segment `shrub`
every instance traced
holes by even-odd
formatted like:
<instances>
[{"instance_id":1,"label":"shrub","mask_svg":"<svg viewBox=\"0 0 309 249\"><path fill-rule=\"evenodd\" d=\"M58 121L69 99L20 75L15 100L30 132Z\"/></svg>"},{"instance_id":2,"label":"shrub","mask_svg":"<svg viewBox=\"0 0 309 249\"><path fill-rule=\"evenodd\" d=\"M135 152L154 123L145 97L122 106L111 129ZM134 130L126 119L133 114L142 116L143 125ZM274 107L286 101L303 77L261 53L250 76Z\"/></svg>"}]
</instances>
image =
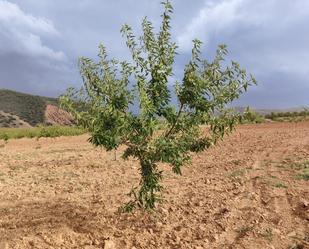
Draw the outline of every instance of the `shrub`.
<instances>
[{"instance_id":1,"label":"shrub","mask_svg":"<svg viewBox=\"0 0 309 249\"><path fill-rule=\"evenodd\" d=\"M247 107L242 118L242 123L261 123L265 121L264 117L258 114L253 110L248 107Z\"/></svg>"},{"instance_id":2,"label":"shrub","mask_svg":"<svg viewBox=\"0 0 309 249\"><path fill-rule=\"evenodd\" d=\"M0 140L4 140L5 142L6 143L9 139L9 135L7 133L3 133L1 134L0 132Z\"/></svg>"}]
</instances>

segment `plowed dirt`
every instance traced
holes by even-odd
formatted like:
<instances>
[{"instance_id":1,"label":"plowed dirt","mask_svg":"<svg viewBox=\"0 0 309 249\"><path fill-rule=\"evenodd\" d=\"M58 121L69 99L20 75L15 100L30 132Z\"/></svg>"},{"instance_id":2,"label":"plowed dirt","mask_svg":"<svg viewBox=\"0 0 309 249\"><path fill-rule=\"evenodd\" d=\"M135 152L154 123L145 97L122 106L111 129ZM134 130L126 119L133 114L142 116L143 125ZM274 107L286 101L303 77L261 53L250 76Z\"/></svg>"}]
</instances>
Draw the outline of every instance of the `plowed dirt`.
<instances>
[{"instance_id":1,"label":"plowed dirt","mask_svg":"<svg viewBox=\"0 0 309 249\"><path fill-rule=\"evenodd\" d=\"M139 181L137 160L124 161L119 158L114 162L114 154L93 148L87 141L87 136L71 137L64 137L53 139L24 139L12 141L0 149L0 249L18 248L22 249L35 248L85 248L90 249L107 248L193 248L197 249L208 248L236 248L266 249L271 248L309 248L309 191L308 176L309 154L309 122L300 123L275 123L239 126L236 131L217 146L194 157L192 164L183 169L183 176L175 176L165 164L161 166L165 172L164 189L165 202L159 205L157 211L151 214L138 211L128 214L121 214L116 211L128 199L126 195ZM117 151L118 158L122 151Z\"/></svg>"}]
</instances>

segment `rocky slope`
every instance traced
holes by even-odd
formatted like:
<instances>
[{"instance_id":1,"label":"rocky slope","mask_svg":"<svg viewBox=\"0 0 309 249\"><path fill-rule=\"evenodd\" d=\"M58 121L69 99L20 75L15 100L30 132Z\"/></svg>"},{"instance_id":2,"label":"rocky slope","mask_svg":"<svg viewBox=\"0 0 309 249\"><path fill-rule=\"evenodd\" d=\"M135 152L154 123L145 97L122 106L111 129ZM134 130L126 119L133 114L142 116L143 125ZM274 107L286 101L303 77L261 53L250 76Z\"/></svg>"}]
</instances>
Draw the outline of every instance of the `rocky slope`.
<instances>
[{"instance_id":1,"label":"rocky slope","mask_svg":"<svg viewBox=\"0 0 309 249\"><path fill-rule=\"evenodd\" d=\"M72 117L65 111L60 109L58 106L58 99L32 95L13 91L5 89L0 89L0 127L10 127L19 128L23 127L36 126L40 124L55 125L55 124L64 125L72 125L73 121Z\"/></svg>"}]
</instances>

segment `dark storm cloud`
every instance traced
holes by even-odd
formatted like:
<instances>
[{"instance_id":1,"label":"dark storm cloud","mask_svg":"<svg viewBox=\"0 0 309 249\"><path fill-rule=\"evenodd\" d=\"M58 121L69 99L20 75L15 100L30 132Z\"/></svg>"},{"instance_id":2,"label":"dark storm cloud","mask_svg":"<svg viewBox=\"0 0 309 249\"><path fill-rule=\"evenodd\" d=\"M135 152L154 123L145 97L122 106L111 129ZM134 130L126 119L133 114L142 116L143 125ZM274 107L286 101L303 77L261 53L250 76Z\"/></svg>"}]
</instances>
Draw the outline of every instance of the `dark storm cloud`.
<instances>
[{"instance_id":1,"label":"dark storm cloud","mask_svg":"<svg viewBox=\"0 0 309 249\"><path fill-rule=\"evenodd\" d=\"M79 56L95 57L97 53L97 47L100 42L104 42L110 55L123 59L129 57L127 49L119 31L122 23L130 23L135 31L139 31L139 26L143 17L147 16L154 22L155 26L159 25L162 8L159 4L161 0L116 0L112 1L88 0L65 1L61 0L16 0L6 1L0 0L0 88L2 87L51 96L60 94L66 87L80 84L76 63ZM189 59L192 39L197 37L205 42L203 51L205 56L212 56L218 43L226 43L230 51L230 58L237 60L244 67L254 74L259 82L258 86L251 89L237 104L242 105L253 105L259 107L283 107L305 105L309 105L308 89L309 37L306 26L309 21L309 2L305 0L263 0L259 1L249 0L202 0L190 1L173 0L175 11L172 22L174 38L179 44L179 55L176 61L176 74L174 79L181 79L182 66Z\"/></svg>"},{"instance_id":2,"label":"dark storm cloud","mask_svg":"<svg viewBox=\"0 0 309 249\"><path fill-rule=\"evenodd\" d=\"M178 36L178 41L183 52L186 53L190 47L192 38L196 37L207 41L204 50L205 54L212 55L218 43L227 43L230 51L230 58L237 60L244 67L254 74L258 81L258 86L250 90L237 104L242 105L249 104L258 107L283 107L309 105L309 84L308 80L309 74L309 33L305 31L309 22L309 1L303 0L290 1L286 0L269 0L265 1L245 0L232 0L228 1L207 1L197 14L186 27L184 32Z\"/></svg>"},{"instance_id":3,"label":"dark storm cloud","mask_svg":"<svg viewBox=\"0 0 309 249\"><path fill-rule=\"evenodd\" d=\"M60 94L67 87L73 84L77 86L80 81L76 64L79 56L96 57L98 44L103 41L111 56L119 57L123 59L128 58L129 54L120 33L121 24L129 23L137 32L142 18L147 15L155 24L159 24L161 11L160 0L156 1L138 1L132 0L124 1L78 0L80 1L44 0L40 1L28 0L4 1L0 0L2 12L11 18L5 22L0 19L1 30L10 30L9 36L0 31L0 62L3 66L0 70L0 87L10 88L18 90L51 96ZM185 9L186 15L192 17L201 1L196 1L195 5ZM179 9L179 15L185 15L176 2L175 7ZM17 65L22 65L20 69Z\"/></svg>"},{"instance_id":4,"label":"dark storm cloud","mask_svg":"<svg viewBox=\"0 0 309 249\"><path fill-rule=\"evenodd\" d=\"M74 66L70 67L66 65L59 65L59 62L54 62L53 60L41 59L16 53L8 53L1 55L0 66L0 88L13 89L31 94L51 96L57 96L65 91L69 84L73 84L79 80L77 76L78 73Z\"/></svg>"}]
</instances>

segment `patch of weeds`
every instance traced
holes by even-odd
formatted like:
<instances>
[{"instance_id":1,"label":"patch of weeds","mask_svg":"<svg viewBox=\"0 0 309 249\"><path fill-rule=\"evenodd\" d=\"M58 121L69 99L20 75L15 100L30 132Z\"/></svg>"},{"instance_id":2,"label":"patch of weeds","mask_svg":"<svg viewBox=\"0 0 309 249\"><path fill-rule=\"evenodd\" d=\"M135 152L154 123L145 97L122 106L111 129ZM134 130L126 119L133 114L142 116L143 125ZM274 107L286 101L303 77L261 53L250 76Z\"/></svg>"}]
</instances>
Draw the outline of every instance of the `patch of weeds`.
<instances>
[{"instance_id":1,"label":"patch of weeds","mask_svg":"<svg viewBox=\"0 0 309 249\"><path fill-rule=\"evenodd\" d=\"M304 241L309 242L309 232L307 233L306 233L304 237Z\"/></svg>"},{"instance_id":2,"label":"patch of weeds","mask_svg":"<svg viewBox=\"0 0 309 249\"><path fill-rule=\"evenodd\" d=\"M278 177L274 176L269 176L269 178L268 179L264 179L264 183L270 186L278 188L287 188L287 186L283 183L279 181L280 179Z\"/></svg>"},{"instance_id":3,"label":"patch of weeds","mask_svg":"<svg viewBox=\"0 0 309 249\"><path fill-rule=\"evenodd\" d=\"M283 166L299 171L302 171L296 175L296 179L299 180L304 180L308 181L309 179L309 160L305 160L307 161L299 162L289 162L284 164Z\"/></svg>"},{"instance_id":4,"label":"patch of weeds","mask_svg":"<svg viewBox=\"0 0 309 249\"><path fill-rule=\"evenodd\" d=\"M23 160L26 158L24 156L20 154L17 154L12 157L12 158L16 160Z\"/></svg>"},{"instance_id":5,"label":"patch of weeds","mask_svg":"<svg viewBox=\"0 0 309 249\"><path fill-rule=\"evenodd\" d=\"M9 137L7 133L0 133L0 140L4 140L4 143L7 144L8 143Z\"/></svg>"},{"instance_id":6,"label":"patch of weeds","mask_svg":"<svg viewBox=\"0 0 309 249\"><path fill-rule=\"evenodd\" d=\"M229 174L229 176L234 178L237 177L243 176L246 172L246 170L244 169L238 169Z\"/></svg>"},{"instance_id":7,"label":"patch of weeds","mask_svg":"<svg viewBox=\"0 0 309 249\"><path fill-rule=\"evenodd\" d=\"M309 171L308 170L304 170L303 173L298 174L296 177L296 179L301 180L303 180L308 181L309 179Z\"/></svg>"},{"instance_id":8,"label":"patch of weeds","mask_svg":"<svg viewBox=\"0 0 309 249\"><path fill-rule=\"evenodd\" d=\"M260 163L261 168L262 167L267 167L268 166L273 162L269 160L265 160L261 162Z\"/></svg>"},{"instance_id":9,"label":"patch of weeds","mask_svg":"<svg viewBox=\"0 0 309 249\"><path fill-rule=\"evenodd\" d=\"M282 168L286 168L286 169L290 168L291 169L298 170L309 169L309 160L302 162L294 162L290 160L286 160L282 162L277 165L277 167Z\"/></svg>"},{"instance_id":10,"label":"patch of weeds","mask_svg":"<svg viewBox=\"0 0 309 249\"><path fill-rule=\"evenodd\" d=\"M82 192L83 190L83 188L81 187L77 187L75 190L78 192Z\"/></svg>"},{"instance_id":11,"label":"patch of weeds","mask_svg":"<svg viewBox=\"0 0 309 249\"><path fill-rule=\"evenodd\" d=\"M276 183L273 185L273 186L277 188L286 188L288 187L284 184L280 182Z\"/></svg>"},{"instance_id":12,"label":"patch of weeds","mask_svg":"<svg viewBox=\"0 0 309 249\"><path fill-rule=\"evenodd\" d=\"M238 159L239 160L235 159L237 160L233 160L232 162L234 165L238 165L239 166L240 165L242 161Z\"/></svg>"},{"instance_id":13,"label":"patch of weeds","mask_svg":"<svg viewBox=\"0 0 309 249\"><path fill-rule=\"evenodd\" d=\"M273 240L273 232L271 228L267 228L262 234L261 232L261 236L262 236L270 242Z\"/></svg>"},{"instance_id":14,"label":"patch of weeds","mask_svg":"<svg viewBox=\"0 0 309 249\"><path fill-rule=\"evenodd\" d=\"M291 164L290 167L296 170L304 170L309 169L309 161L303 161L305 162L295 163Z\"/></svg>"},{"instance_id":15,"label":"patch of weeds","mask_svg":"<svg viewBox=\"0 0 309 249\"><path fill-rule=\"evenodd\" d=\"M5 178L6 175L5 174L0 172L0 182L5 182L6 181Z\"/></svg>"},{"instance_id":16,"label":"patch of weeds","mask_svg":"<svg viewBox=\"0 0 309 249\"><path fill-rule=\"evenodd\" d=\"M42 146L39 144L38 145L37 144L35 148L36 150L41 149Z\"/></svg>"},{"instance_id":17,"label":"patch of weeds","mask_svg":"<svg viewBox=\"0 0 309 249\"><path fill-rule=\"evenodd\" d=\"M302 240L302 242L298 242L288 248L291 249L303 249L308 248L309 237L309 233L307 233L302 237L296 237L295 235L295 239L300 240Z\"/></svg>"},{"instance_id":18,"label":"patch of weeds","mask_svg":"<svg viewBox=\"0 0 309 249\"><path fill-rule=\"evenodd\" d=\"M279 164L276 164L276 167L281 169L285 171L289 169L288 168L287 165L281 163L277 163Z\"/></svg>"},{"instance_id":19,"label":"patch of weeds","mask_svg":"<svg viewBox=\"0 0 309 249\"><path fill-rule=\"evenodd\" d=\"M22 169L24 167L20 165L10 165L9 168L13 171L17 171Z\"/></svg>"},{"instance_id":20,"label":"patch of weeds","mask_svg":"<svg viewBox=\"0 0 309 249\"><path fill-rule=\"evenodd\" d=\"M304 244L300 243L296 243L298 244L295 244L289 247L289 249L305 249L305 248Z\"/></svg>"},{"instance_id":21,"label":"patch of weeds","mask_svg":"<svg viewBox=\"0 0 309 249\"><path fill-rule=\"evenodd\" d=\"M79 175L71 171L67 171L69 172L64 172L63 175L65 178L74 178L79 177Z\"/></svg>"},{"instance_id":22,"label":"patch of weeds","mask_svg":"<svg viewBox=\"0 0 309 249\"><path fill-rule=\"evenodd\" d=\"M81 184L82 186L88 188L86 187L91 187L91 183L89 182L80 182L80 186Z\"/></svg>"},{"instance_id":23,"label":"patch of weeds","mask_svg":"<svg viewBox=\"0 0 309 249\"><path fill-rule=\"evenodd\" d=\"M96 169L94 168L100 168L100 165L96 163L92 162L87 165L88 168Z\"/></svg>"},{"instance_id":24,"label":"patch of weeds","mask_svg":"<svg viewBox=\"0 0 309 249\"><path fill-rule=\"evenodd\" d=\"M52 149L44 153L49 154L53 154L60 153L62 154L68 152L74 152L78 151L75 149L66 148L62 149Z\"/></svg>"},{"instance_id":25,"label":"patch of weeds","mask_svg":"<svg viewBox=\"0 0 309 249\"><path fill-rule=\"evenodd\" d=\"M56 179L54 177L50 176L46 176L41 179L42 180L46 182L55 182Z\"/></svg>"},{"instance_id":26,"label":"patch of weeds","mask_svg":"<svg viewBox=\"0 0 309 249\"><path fill-rule=\"evenodd\" d=\"M278 177L271 175L269 176L274 179L278 179Z\"/></svg>"},{"instance_id":27,"label":"patch of weeds","mask_svg":"<svg viewBox=\"0 0 309 249\"><path fill-rule=\"evenodd\" d=\"M118 209L118 212L121 213L131 213L134 209L136 204L132 201L131 201L127 203L123 206Z\"/></svg>"},{"instance_id":28,"label":"patch of weeds","mask_svg":"<svg viewBox=\"0 0 309 249\"><path fill-rule=\"evenodd\" d=\"M237 234L238 232L237 239L240 239L248 235L249 232L253 230L253 227L247 226L243 226L236 230Z\"/></svg>"}]
</instances>

